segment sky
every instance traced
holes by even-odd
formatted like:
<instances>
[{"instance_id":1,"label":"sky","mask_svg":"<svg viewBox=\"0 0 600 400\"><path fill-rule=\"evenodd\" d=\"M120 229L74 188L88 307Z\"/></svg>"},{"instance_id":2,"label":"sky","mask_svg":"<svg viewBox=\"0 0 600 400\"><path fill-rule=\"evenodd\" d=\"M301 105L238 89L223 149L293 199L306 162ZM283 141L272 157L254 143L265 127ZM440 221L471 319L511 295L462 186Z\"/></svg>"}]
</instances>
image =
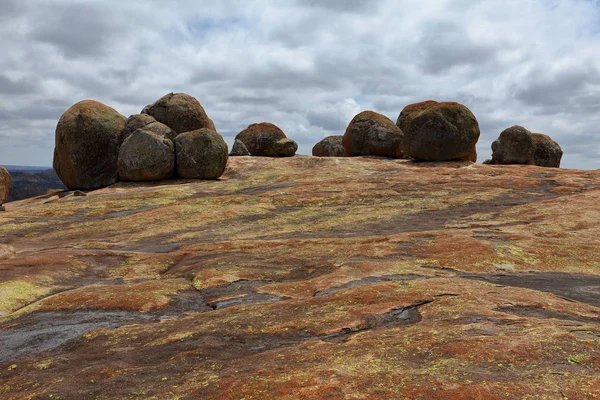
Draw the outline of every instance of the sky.
<instances>
[{"instance_id":1,"label":"sky","mask_svg":"<svg viewBox=\"0 0 600 400\"><path fill-rule=\"evenodd\" d=\"M533 132L549 134L564 150L562 168L600 169L600 0L214 0L175 1L131 0L0 0L0 164L51 166L57 120L72 104L85 99L98 100L128 117L169 92L186 92L199 100L231 148L234 136L253 122L273 122L299 144L299 154L310 154L313 145L327 135L342 135L351 118L364 109L380 112L395 121L405 105L425 100L456 101L468 106L480 123L481 134L477 147L480 162L491 157L491 144L508 126L521 125Z\"/></svg>"}]
</instances>

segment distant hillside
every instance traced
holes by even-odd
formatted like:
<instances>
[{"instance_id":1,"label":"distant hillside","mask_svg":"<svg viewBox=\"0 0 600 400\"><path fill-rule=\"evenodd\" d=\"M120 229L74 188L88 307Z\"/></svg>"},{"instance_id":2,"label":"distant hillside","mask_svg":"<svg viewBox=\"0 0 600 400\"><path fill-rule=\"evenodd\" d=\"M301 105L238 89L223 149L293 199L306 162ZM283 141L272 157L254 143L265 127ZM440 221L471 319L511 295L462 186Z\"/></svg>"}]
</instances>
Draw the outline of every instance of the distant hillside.
<instances>
[{"instance_id":1,"label":"distant hillside","mask_svg":"<svg viewBox=\"0 0 600 400\"><path fill-rule=\"evenodd\" d=\"M12 182L8 197L6 201L14 201L37 196L47 193L48 190L55 189L66 189L58 177L53 169L40 169L44 167L13 167L22 169L18 170L12 168L12 166L6 166L10 173L12 178Z\"/></svg>"}]
</instances>

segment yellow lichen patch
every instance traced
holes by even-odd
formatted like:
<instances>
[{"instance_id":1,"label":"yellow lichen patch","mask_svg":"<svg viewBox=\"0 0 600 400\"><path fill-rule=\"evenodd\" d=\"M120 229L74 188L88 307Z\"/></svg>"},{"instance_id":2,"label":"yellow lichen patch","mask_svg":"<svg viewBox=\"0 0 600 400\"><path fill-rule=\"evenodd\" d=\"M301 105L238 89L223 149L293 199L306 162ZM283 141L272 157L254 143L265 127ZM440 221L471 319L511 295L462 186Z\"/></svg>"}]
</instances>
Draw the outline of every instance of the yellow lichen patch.
<instances>
[{"instance_id":1,"label":"yellow lichen patch","mask_svg":"<svg viewBox=\"0 0 600 400\"><path fill-rule=\"evenodd\" d=\"M0 282L0 317L6 315L19 308L50 292L51 288L40 286L24 280L9 280L11 281Z\"/></svg>"}]
</instances>

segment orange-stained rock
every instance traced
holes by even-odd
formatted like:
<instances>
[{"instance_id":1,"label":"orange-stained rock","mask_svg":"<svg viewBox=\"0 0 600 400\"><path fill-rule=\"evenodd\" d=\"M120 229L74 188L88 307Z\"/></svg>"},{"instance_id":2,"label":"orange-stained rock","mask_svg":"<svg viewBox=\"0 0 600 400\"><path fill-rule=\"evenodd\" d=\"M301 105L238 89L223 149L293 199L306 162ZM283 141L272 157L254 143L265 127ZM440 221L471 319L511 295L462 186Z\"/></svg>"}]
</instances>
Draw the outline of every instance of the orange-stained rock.
<instances>
[{"instance_id":1,"label":"orange-stained rock","mask_svg":"<svg viewBox=\"0 0 600 400\"><path fill-rule=\"evenodd\" d=\"M11 184L11 176L7 170L3 167L0 167L0 205L4 204L3 203L8 197Z\"/></svg>"},{"instance_id":2,"label":"orange-stained rock","mask_svg":"<svg viewBox=\"0 0 600 400\"><path fill-rule=\"evenodd\" d=\"M404 134L390 119L381 114L371 111L363 111L354 117L349 124L343 137L342 143L348 155L353 156L378 156L394 158L404 158Z\"/></svg>"},{"instance_id":3,"label":"orange-stained rock","mask_svg":"<svg viewBox=\"0 0 600 400\"><path fill-rule=\"evenodd\" d=\"M263 122L252 124L238 134L235 139L241 141L252 156L277 157L289 157L294 156L298 147L295 141L289 139L281 129L272 123Z\"/></svg>"},{"instance_id":4,"label":"orange-stained rock","mask_svg":"<svg viewBox=\"0 0 600 400\"><path fill-rule=\"evenodd\" d=\"M155 118L158 122L165 124L179 134L204 128L216 131L213 121L209 118L201 104L196 98L184 93L170 93L158 99L155 103L144 108L142 114L148 114Z\"/></svg>"},{"instance_id":5,"label":"orange-stained rock","mask_svg":"<svg viewBox=\"0 0 600 400\"><path fill-rule=\"evenodd\" d=\"M543 134L533 133L520 126L513 126L503 131L497 140L492 143L492 159L490 164L517 164L536 165L544 167L559 167L563 152L560 146L548 136Z\"/></svg>"},{"instance_id":6,"label":"orange-stained rock","mask_svg":"<svg viewBox=\"0 0 600 400\"><path fill-rule=\"evenodd\" d=\"M342 134L337 136L329 136L323 139L313 146L312 151L312 156L325 157L347 157L348 155L343 145L343 138Z\"/></svg>"}]
</instances>

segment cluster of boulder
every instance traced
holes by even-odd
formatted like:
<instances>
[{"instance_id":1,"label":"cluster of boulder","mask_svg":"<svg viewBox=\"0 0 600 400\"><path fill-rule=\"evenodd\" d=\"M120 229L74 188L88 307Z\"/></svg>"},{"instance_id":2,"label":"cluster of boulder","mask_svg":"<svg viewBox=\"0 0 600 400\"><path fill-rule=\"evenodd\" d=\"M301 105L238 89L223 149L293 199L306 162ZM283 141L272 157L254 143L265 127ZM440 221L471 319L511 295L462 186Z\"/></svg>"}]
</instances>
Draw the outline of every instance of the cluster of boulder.
<instances>
[{"instance_id":1,"label":"cluster of boulder","mask_svg":"<svg viewBox=\"0 0 600 400\"><path fill-rule=\"evenodd\" d=\"M0 211L4 211L4 207L2 205L8 197L9 191L11 184L11 176L7 170L3 167L0 167Z\"/></svg>"},{"instance_id":2,"label":"cluster of boulder","mask_svg":"<svg viewBox=\"0 0 600 400\"><path fill-rule=\"evenodd\" d=\"M363 111L352 119L343 136L329 136L317 143L312 150L313 156L328 157L361 156L376 156L413 159L419 161L477 161L476 145L481 132L478 123L472 112L464 105L453 102L426 101L407 106L402 110L395 124L385 116L372 111ZM492 145L493 157L489 164L525 164L559 168L562 155L561 147L546 135L532 133L521 127L515 126L504 131Z\"/></svg>"},{"instance_id":3,"label":"cluster of boulder","mask_svg":"<svg viewBox=\"0 0 600 400\"><path fill-rule=\"evenodd\" d=\"M170 93L144 108L141 113L126 118L111 107L92 100L84 100L72 106L61 116L56 129L53 167L67 188L84 190L101 188L122 181L150 181L168 179L176 176L189 179L216 179L224 173L228 159L228 146L198 100L191 96L181 93ZM273 124L261 123L251 125L237 136L232 155L250 155L279 157L294 156L298 145Z\"/></svg>"}]
</instances>

